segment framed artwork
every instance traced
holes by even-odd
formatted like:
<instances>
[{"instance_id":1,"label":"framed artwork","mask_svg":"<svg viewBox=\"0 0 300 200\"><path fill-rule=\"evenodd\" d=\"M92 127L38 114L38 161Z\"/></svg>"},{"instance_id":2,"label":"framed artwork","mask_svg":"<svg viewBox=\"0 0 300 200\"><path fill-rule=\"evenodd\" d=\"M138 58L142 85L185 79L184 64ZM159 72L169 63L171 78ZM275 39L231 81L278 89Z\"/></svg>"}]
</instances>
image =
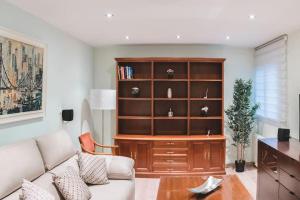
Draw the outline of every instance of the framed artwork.
<instances>
[{"instance_id":1,"label":"framed artwork","mask_svg":"<svg viewBox=\"0 0 300 200\"><path fill-rule=\"evenodd\" d=\"M5 28L0 28L0 124L15 122L17 121L44 117L45 113L46 101L46 60L47 50L46 45L28 38Z\"/></svg>"}]
</instances>

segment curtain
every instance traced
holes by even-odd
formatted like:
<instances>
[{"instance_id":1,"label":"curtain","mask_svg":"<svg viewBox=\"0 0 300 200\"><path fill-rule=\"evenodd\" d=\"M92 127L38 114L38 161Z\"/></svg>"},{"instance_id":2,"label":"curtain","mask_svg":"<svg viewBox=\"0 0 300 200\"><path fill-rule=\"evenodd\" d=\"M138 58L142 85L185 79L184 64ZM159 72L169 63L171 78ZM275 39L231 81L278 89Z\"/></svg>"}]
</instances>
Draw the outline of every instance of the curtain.
<instances>
[{"instance_id":1,"label":"curtain","mask_svg":"<svg viewBox=\"0 0 300 200\"><path fill-rule=\"evenodd\" d=\"M255 53L255 86L255 99L257 103L259 103L260 107L257 113L259 118L269 121L282 126L286 125L287 121L287 36L283 36L275 42L273 42L260 48L256 48Z\"/></svg>"}]
</instances>

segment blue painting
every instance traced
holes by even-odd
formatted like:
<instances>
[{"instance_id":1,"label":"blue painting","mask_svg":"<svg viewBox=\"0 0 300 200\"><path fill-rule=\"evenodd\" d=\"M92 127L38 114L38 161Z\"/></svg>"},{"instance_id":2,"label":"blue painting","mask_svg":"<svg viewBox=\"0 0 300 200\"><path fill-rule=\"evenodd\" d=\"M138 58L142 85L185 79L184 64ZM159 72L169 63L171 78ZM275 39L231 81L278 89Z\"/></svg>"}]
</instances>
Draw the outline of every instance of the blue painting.
<instances>
[{"instance_id":1,"label":"blue painting","mask_svg":"<svg viewBox=\"0 0 300 200\"><path fill-rule=\"evenodd\" d=\"M18 116L24 114L35 113L39 113L43 111L44 85L44 61L45 49L40 46L35 46L31 44L0 35L0 120L12 116Z\"/></svg>"}]
</instances>

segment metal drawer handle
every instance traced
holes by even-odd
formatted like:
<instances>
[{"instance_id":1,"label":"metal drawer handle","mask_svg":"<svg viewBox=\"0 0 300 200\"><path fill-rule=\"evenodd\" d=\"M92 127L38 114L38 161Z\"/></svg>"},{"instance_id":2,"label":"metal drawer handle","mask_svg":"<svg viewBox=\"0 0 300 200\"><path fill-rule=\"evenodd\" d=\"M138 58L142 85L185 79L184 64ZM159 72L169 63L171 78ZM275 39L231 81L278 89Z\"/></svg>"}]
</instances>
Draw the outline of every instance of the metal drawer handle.
<instances>
[{"instance_id":1,"label":"metal drawer handle","mask_svg":"<svg viewBox=\"0 0 300 200\"><path fill-rule=\"evenodd\" d=\"M291 178L295 178L295 176L291 174L290 175Z\"/></svg>"},{"instance_id":2,"label":"metal drawer handle","mask_svg":"<svg viewBox=\"0 0 300 200\"><path fill-rule=\"evenodd\" d=\"M170 154L173 154L175 152L170 151L166 153Z\"/></svg>"},{"instance_id":3,"label":"metal drawer handle","mask_svg":"<svg viewBox=\"0 0 300 200\"><path fill-rule=\"evenodd\" d=\"M275 179L275 182L279 182L279 180Z\"/></svg>"},{"instance_id":4,"label":"metal drawer handle","mask_svg":"<svg viewBox=\"0 0 300 200\"><path fill-rule=\"evenodd\" d=\"M290 194L294 196L296 194L294 192L290 191L289 192Z\"/></svg>"}]
</instances>

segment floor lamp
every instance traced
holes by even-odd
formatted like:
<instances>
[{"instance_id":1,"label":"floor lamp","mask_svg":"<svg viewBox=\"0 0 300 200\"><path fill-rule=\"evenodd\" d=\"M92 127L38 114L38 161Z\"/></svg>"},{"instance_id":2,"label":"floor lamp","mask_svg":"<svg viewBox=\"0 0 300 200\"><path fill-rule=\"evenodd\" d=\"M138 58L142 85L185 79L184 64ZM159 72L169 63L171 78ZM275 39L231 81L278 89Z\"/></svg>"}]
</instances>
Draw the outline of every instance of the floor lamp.
<instances>
[{"instance_id":1,"label":"floor lamp","mask_svg":"<svg viewBox=\"0 0 300 200\"><path fill-rule=\"evenodd\" d=\"M92 89L90 92L90 106L92 110L101 110L102 118L102 133L101 138L103 144L104 141L104 114L105 110L115 110L116 108L116 91L111 89Z\"/></svg>"}]
</instances>

